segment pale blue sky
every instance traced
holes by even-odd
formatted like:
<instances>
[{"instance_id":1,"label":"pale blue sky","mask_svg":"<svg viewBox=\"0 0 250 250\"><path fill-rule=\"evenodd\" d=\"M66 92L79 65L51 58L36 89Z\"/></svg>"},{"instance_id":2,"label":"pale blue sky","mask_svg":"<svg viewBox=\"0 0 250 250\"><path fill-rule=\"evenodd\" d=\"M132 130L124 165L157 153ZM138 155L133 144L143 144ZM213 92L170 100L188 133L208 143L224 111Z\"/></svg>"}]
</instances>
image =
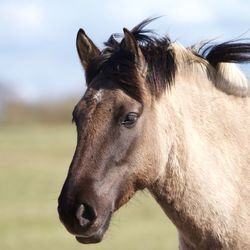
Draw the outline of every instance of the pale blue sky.
<instances>
[{"instance_id":1,"label":"pale blue sky","mask_svg":"<svg viewBox=\"0 0 250 250\"><path fill-rule=\"evenodd\" d=\"M70 94L82 95L84 88L84 75L77 57L75 46L76 33L80 27L84 28L88 35L100 46L112 33L121 32L123 27L131 28L142 20L150 16L165 15L149 26L161 34L169 34L172 40L178 40L185 45L190 45L200 40L219 37L221 41L237 37L250 29L250 0L212 0L208 1L196 0L142 0L138 1L132 0L121 1L115 0L98 1L94 0L89 1L77 0L68 1L56 0L0 0L0 81L13 87L20 97L28 101L33 101L64 97ZM249 31L244 37L250 37Z\"/></svg>"}]
</instances>

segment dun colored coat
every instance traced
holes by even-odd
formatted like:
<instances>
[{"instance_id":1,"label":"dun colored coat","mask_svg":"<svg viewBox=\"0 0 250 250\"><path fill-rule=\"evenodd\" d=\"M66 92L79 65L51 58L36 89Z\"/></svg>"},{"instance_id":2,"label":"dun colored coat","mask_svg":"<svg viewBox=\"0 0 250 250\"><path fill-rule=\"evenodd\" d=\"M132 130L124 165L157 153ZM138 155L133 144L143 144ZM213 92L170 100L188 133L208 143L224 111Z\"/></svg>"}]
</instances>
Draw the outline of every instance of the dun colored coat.
<instances>
[{"instance_id":1,"label":"dun colored coat","mask_svg":"<svg viewBox=\"0 0 250 250\"><path fill-rule=\"evenodd\" d=\"M250 44L243 41L236 40L216 45L203 44L200 48L185 48L177 43L172 43L168 37L158 38L143 28L152 20L145 20L130 31L124 28L124 36L120 41L114 34L105 44L105 49L100 51L81 28L77 36L77 47L80 59L86 74L87 90L73 111L73 118L77 127L77 147L58 201L59 217L69 232L75 235L77 240L82 243L95 243L101 241L110 221L112 214L130 199L137 190L148 189L177 228L179 233L180 249L250 249L250 86L246 77L234 63L249 62Z\"/></svg>"}]
</instances>

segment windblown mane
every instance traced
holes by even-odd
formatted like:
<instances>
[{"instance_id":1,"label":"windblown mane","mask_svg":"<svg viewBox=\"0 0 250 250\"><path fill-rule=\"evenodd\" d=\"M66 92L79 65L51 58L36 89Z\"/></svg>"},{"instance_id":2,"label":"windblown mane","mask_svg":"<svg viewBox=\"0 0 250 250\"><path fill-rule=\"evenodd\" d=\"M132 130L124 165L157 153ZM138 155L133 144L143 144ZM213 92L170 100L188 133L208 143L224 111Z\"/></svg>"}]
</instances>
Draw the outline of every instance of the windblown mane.
<instances>
[{"instance_id":1,"label":"windblown mane","mask_svg":"<svg viewBox=\"0 0 250 250\"><path fill-rule=\"evenodd\" d=\"M213 75L213 81L216 87L229 94L240 96L245 96L250 95L250 85L248 79L244 74L234 63L246 63L250 62L250 43L245 39L238 39L214 45L208 43L204 43L199 46L194 46L190 49L182 47L186 51L185 55L191 59L190 61L194 61L207 66L208 75ZM176 47L174 42L173 44L168 36L162 37L158 37L151 29L145 29L146 26L157 18L153 18L145 20L133 28L131 31L138 44L142 51L148 66L147 79L148 86L153 96L159 96L165 90L174 84L174 80L178 66L179 60L176 56ZM116 78L117 81L122 83L123 87L127 92L136 93L136 86L133 86L133 83L136 79L134 69L135 65L130 54L123 50L122 46L123 40L120 34L113 34L104 45L106 46L103 50L100 56L95 58L86 73L87 82L90 82L100 71L105 72L109 75Z\"/></svg>"}]
</instances>

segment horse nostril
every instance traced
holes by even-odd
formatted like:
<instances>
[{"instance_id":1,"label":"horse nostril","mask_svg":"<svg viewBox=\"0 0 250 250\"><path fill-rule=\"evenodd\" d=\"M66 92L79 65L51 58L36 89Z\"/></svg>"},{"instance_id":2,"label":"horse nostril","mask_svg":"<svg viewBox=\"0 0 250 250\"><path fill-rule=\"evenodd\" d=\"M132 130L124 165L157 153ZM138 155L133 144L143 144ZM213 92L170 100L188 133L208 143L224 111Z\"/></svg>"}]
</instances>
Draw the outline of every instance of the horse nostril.
<instances>
[{"instance_id":1,"label":"horse nostril","mask_svg":"<svg viewBox=\"0 0 250 250\"><path fill-rule=\"evenodd\" d=\"M82 204L81 203L76 212L76 217L78 220L80 225L83 227L87 226L89 224L94 221L97 216L95 211L92 207L85 203Z\"/></svg>"}]
</instances>

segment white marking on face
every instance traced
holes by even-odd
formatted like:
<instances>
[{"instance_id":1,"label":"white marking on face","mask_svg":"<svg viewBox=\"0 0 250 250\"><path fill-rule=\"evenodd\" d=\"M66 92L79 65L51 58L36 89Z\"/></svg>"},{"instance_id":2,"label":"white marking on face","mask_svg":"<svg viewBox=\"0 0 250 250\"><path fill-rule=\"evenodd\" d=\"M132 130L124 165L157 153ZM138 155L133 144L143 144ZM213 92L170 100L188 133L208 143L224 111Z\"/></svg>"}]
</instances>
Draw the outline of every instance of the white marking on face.
<instances>
[{"instance_id":1,"label":"white marking on face","mask_svg":"<svg viewBox=\"0 0 250 250\"><path fill-rule=\"evenodd\" d=\"M95 100L97 104L101 102L103 94L103 90L98 90L93 97L93 100Z\"/></svg>"}]
</instances>

